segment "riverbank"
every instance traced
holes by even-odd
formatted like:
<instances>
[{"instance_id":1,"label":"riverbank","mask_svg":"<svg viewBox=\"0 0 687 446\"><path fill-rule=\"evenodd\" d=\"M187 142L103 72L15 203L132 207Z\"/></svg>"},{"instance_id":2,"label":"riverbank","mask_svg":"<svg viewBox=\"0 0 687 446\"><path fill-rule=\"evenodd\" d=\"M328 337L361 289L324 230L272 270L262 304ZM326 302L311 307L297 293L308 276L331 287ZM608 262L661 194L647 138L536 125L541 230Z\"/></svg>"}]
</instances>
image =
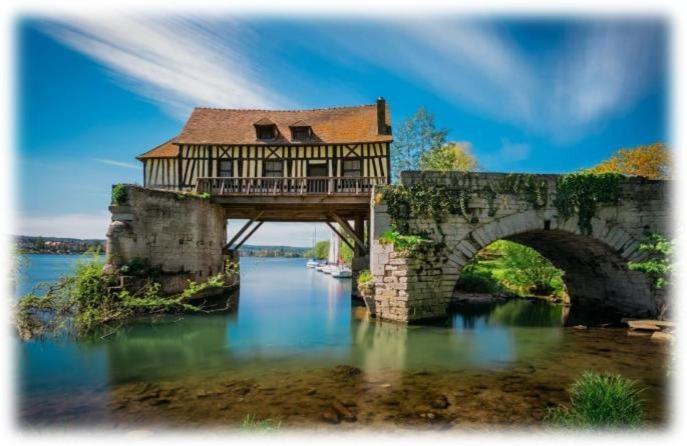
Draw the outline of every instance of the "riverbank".
<instances>
[{"instance_id":1,"label":"riverbank","mask_svg":"<svg viewBox=\"0 0 687 446\"><path fill-rule=\"evenodd\" d=\"M477 370L470 368L439 370L385 368L364 370L345 364L325 368L237 371L152 380L135 379L113 386L108 393L105 407L86 416L77 416L73 406L87 406L88 397L64 400L24 402L21 418L35 425L96 423L115 428L238 428L247 415L281 424L282 429L364 429L479 430L509 427L544 428L543 419L548 409L568 401L566 389L585 369L613 371L639 381L642 386L649 427L658 428L667 423L666 348L663 344L626 336L623 329L592 329L581 331L570 328L565 330L567 349L552 353L549 357ZM58 421L53 412L64 414Z\"/></svg>"}]
</instances>

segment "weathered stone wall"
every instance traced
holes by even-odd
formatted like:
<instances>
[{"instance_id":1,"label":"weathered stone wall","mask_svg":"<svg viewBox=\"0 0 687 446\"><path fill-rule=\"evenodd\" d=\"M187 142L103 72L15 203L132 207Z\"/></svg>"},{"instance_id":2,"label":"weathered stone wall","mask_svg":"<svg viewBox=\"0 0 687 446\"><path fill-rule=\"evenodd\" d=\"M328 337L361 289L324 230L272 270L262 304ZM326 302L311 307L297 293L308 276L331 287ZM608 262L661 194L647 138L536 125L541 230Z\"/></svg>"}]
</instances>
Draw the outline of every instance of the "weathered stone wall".
<instances>
[{"instance_id":1,"label":"weathered stone wall","mask_svg":"<svg viewBox=\"0 0 687 446\"><path fill-rule=\"evenodd\" d=\"M126 186L126 201L122 204L110 206L112 221L107 233L106 258L106 269L117 270L135 259L146 260L151 267L161 268L162 274L162 283L163 291L169 293L181 292L189 280L201 282L213 275L223 272L225 257L222 253L222 249L226 242L226 223L225 212L222 206L189 194L147 189L136 186Z\"/></svg>"},{"instance_id":2,"label":"weathered stone wall","mask_svg":"<svg viewBox=\"0 0 687 446\"><path fill-rule=\"evenodd\" d=\"M621 181L621 196L619 205L599 209L592 221L592 234L586 235L579 230L577 216L563 221L554 205L557 175L539 175L549 186L547 205L537 210L526 200L516 195L504 194L496 196L494 214L490 215L490 206L486 199L472 195L468 201L468 218L462 215L450 215L439 227L431 217L412 219L411 225L415 231L424 231L435 241L447 244L440 253L409 256L395 251L392 246L380 243L379 236L392 227L385 202L373 203L372 222L371 270L375 278L375 305L378 318L405 322L444 317L462 267L481 249L497 239L509 239L535 248L566 272L565 281L575 305L610 310L625 316L662 316L665 311L665 297L654 292L645 274L628 270L626 262L643 258L645 254L637 250L644 231L649 230L670 235L670 222L667 183L639 178L628 178ZM479 188L502 181L506 174L473 174L426 172L404 172L401 177L403 185L410 186L420 181L428 181L449 186Z\"/></svg>"}]
</instances>

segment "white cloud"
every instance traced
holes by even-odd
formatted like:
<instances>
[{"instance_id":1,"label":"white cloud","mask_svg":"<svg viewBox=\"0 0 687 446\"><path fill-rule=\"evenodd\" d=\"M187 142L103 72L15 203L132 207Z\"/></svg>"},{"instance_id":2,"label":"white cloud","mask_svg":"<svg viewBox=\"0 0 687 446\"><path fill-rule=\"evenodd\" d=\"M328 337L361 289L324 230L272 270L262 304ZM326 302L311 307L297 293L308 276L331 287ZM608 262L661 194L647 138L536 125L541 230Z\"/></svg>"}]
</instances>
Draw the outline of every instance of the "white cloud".
<instances>
[{"instance_id":1,"label":"white cloud","mask_svg":"<svg viewBox=\"0 0 687 446\"><path fill-rule=\"evenodd\" d=\"M15 222L13 232L17 235L59 237L104 239L110 222L110 214L105 212L96 214L70 214L35 216L19 216L18 221Z\"/></svg>"},{"instance_id":2,"label":"white cloud","mask_svg":"<svg viewBox=\"0 0 687 446\"><path fill-rule=\"evenodd\" d=\"M100 163L126 168L138 170L142 169L141 168L141 166L136 164L123 162L114 160L104 159L98 158L94 158L93 160Z\"/></svg>"},{"instance_id":3,"label":"white cloud","mask_svg":"<svg viewBox=\"0 0 687 446\"><path fill-rule=\"evenodd\" d=\"M174 17L136 17L117 15L105 17L86 15L69 17L45 26L45 31L61 42L91 57L113 71L127 87L161 105L176 116L185 118L193 106L206 106L242 108L271 107L282 102L282 98L264 86L261 77L259 61L247 59L240 50L250 45L251 32L231 23L223 22L221 27L215 22Z\"/></svg>"}]
</instances>

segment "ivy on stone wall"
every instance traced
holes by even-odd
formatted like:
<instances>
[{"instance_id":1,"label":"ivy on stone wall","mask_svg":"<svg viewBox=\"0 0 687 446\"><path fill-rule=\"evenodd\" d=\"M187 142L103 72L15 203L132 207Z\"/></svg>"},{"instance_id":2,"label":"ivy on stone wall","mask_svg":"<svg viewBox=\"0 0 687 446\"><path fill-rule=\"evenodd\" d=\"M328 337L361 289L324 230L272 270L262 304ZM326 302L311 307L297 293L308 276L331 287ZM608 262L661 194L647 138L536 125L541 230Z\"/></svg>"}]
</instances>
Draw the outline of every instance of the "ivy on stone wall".
<instances>
[{"instance_id":1,"label":"ivy on stone wall","mask_svg":"<svg viewBox=\"0 0 687 446\"><path fill-rule=\"evenodd\" d=\"M578 215L578 226L581 232L588 235L592 232L591 220L600 205L617 205L620 198L620 191L619 182L623 175L615 173L604 173L600 174L588 173L575 173L558 177L556 188L557 192L554 204L563 220L570 218L574 215Z\"/></svg>"}]
</instances>

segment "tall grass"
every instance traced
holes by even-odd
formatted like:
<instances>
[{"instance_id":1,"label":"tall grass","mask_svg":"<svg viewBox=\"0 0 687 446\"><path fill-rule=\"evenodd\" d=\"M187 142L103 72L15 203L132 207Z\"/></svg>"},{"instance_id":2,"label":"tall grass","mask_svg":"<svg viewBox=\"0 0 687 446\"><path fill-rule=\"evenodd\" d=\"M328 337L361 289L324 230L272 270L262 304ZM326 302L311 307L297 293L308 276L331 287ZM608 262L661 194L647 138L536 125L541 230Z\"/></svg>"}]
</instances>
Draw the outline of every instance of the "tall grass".
<instances>
[{"instance_id":1,"label":"tall grass","mask_svg":"<svg viewBox=\"0 0 687 446\"><path fill-rule=\"evenodd\" d=\"M545 420L554 425L567 428L637 428L643 425L645 417L642 400L639 395L642 391L637 383L620 375L585 372L570 388L570 406L562 406L549 411Z\"/></svg>"}]
</instances>

